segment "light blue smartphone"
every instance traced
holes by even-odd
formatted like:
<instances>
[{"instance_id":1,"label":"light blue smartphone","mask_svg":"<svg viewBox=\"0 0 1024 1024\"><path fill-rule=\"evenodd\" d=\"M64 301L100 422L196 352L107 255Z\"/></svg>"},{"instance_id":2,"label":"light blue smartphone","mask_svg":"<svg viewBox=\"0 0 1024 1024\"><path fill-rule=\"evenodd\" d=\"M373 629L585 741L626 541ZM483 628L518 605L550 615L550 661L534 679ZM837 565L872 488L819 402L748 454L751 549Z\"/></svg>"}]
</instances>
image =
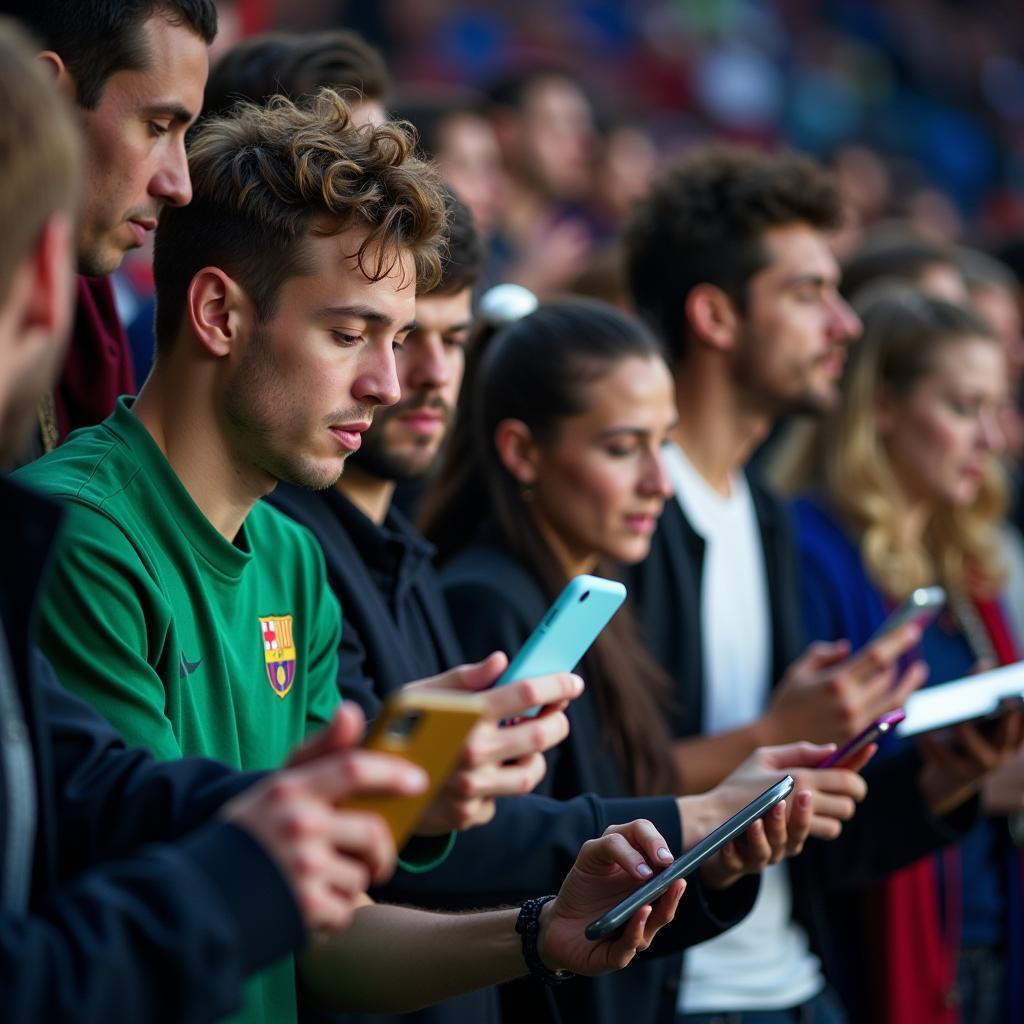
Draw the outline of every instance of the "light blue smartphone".
<instances>
[{"instance_id":1,"label":"light blue smartphone","mask_svg":"<svg viewBox=\"0 0 1024 1024\"><path fill-rule=\"evenodd\" d=\"M552 605L495 685L499 686L534 676L573 671L600 632L622 604L626 596L626 589L622 583L590 575L580 575L572 579ZM535 707L522 713L527 716L536 716L541 708Z\"/></svg>"}]
</instances>

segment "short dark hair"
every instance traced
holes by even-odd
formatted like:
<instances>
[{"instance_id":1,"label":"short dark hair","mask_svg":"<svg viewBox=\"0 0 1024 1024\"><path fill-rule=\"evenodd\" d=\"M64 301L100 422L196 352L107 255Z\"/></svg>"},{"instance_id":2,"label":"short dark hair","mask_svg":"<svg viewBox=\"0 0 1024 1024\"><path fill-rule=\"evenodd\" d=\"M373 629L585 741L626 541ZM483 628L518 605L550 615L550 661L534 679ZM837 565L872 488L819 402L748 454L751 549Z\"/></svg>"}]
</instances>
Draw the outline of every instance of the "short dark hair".
<instances>
[{"instance_id":1,"label":"short dark hair","mask_svg":"<svg viewBox=\"0 0 1024 1024\"><path fill-rule=\"evenodd\" d=\"M484 118L484 96L469 89L440 86L430 83L413 83L395 98L393 110L397 116L412 123L417 130L420 147L424 155L436 159L443 145L442 139L446 126L457 119L465 117Z\"/></svg>"},{"instance_id":2,"label":"short dark hair","mask_svg":"<svg viewBox=\"0 0 1024 1024\"><path fill-rule=\"evenodd\" d=\"M329 30L299 35L279 32L264 33L242 41L224 54L211 71L204 96L204 117L226 113L241 99L263 104L274 95L283 95L295 101L315 94L321 87L330 87L352 103L362 99L387 102L393 85L385 60L380 52L356 33L344 30Z\"/></svg>"},{"instance_id":3,"label":"short dark hair","mask_svg":"<svg viewBox=\"0 0 1024 1024\"><path fill-rule=\"evenodd\" d=\"M450 189L446 188L447 223L444 234L445 244L442 253L441 278L430 294L449 294L459 292L476 284L483 272L484 250L470 210Z\"/></svg>"},{"instance_id":4,"label":"short dark hair","mask_svg":"<svg viewBox=\"0 0 1024 1024\"><path fill-rule=\"evenodd\" d=\"M266 107L242 103L231 116L204 121L188 146L194 198L188 206L163 208L154 241L157 354L169 348L180 326L188 287L195 273L210 263L222 268L237 280L253 303L257 317L264 322L272 318L282 283L306 271L308 234L335 234L359 226L368 232L357 254L361 270L376 281L387 275L404 249L413 254L418 289L432 289L441 278L440 245L446 216L443 189L435 169L415 156L411 127L394 121L377 126L355 126L343 98L326 88L302 107L276 96Z\"/></svg>"},{"instance_id":5,"label":"short dark hair","mask_svg":"<svg viewBox=\"0 0 1024 1024\"><path fill-rule=\"evenodd\" d=\"M162 15L172 23L185 25L208 44L214 39L217 29L217 15L214 0L9 0L4 6L4 13L14 16L30 29L46 49L57 52L76 83L78 104L87 109L97 107L108 79L118 71L146 68L149 57L142 33L143 24L153 15Z\"/></svg>"},{"instance_id":6,"label":"short dark hair","mask_svg":"<svg viewBox=\"0 0 1024 1024\"><path fill-rule=\"evenodd\" d=\"M884 279L916 285L927 270L938 265L947 265L959 272L955 254L952 250L904 232L897 235L869 239L843 263L841 289L846 299L855 299L867 286Z\"/></svg>"},{"instance_id":7,"label":"short dark hair","mask_svg":"<svg viewBox=\"0 0 1024 1024\"><path fill-rule=\"evenodd\" d=\"M684 354L686 343L684 304L691 290L702 282L717 285L743 310L749 279L769 262L762 235L768 229L801 221L823 231L834 228L842 221L840 196L832 175L812 159L788 152L766 154L737 146L703 147L661 175L635 209L626 231L628 280L637 309L661 335L674 364Z\"/></svg>"},{"instance_id":8,"label":"short dark hair","mask_svg":"<svg viewBox=\"0 0 1024 1024\"><path fill-rule=\"evenodd\" d=\"M586 92L580 80L569 69L555 65L540 65L507 73L493 80L485 89L485 104L488 109L504 108L521 111L528 101L530 94L537 85L551 81L558 81L572 84L582 92Z\"/></svg>"}]
</instances>

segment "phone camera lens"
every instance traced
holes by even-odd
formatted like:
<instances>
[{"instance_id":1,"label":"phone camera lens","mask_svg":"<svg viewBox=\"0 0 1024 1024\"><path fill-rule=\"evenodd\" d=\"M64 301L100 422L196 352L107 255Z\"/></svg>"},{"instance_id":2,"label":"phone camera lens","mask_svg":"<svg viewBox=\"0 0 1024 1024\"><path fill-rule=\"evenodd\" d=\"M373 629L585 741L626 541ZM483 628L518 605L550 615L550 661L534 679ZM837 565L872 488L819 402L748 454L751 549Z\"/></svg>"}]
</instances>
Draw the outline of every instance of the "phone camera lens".
<instances>
[{"instance_id":1,"label":"phone camera lens","mask_svg":"<svg viewBox=\"0 0 1024 1024\"><path fill-rule=\"evenodd\" d=\"M388 729L388 735L397 740L402 740L407 739L411 735L419 721L421 713L417 710L410 710L392 722Z\"/></svg>"},{"instance_id":2,"label":"phone camera lens","mask_svg":"<svg viewBox=\"0 0 1024 1024\"><path fill-rule=\"evenodd\" d=\"M586 591L580 596L579 601L581 603L587 600L590 595L590 590Z\"/></svg>"}]
</instances>

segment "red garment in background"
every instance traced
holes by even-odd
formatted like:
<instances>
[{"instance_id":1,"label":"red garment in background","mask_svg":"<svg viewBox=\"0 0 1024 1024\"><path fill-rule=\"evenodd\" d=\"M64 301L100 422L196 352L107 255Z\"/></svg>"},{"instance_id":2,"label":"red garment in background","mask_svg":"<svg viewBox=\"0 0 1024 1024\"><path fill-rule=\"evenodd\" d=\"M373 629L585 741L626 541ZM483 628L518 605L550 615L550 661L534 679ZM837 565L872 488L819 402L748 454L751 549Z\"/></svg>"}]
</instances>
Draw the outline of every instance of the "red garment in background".
<instances>
[{"instance_id":1,"label":"red garment in background","mask_svg":"<svg viewBox=\"0 0 1024 1024\"><path fill-rule=\"evenodd\" d=\"M961 923L959 850L954 847L922 859L891 875L882 885L884 954L882 958L884 1014L884 1024L958 1024L960 1016L955 997ZM991 641L999 666L1018 661L1018 653L998 602L976 600L974 605ZM946 885L944 922L940 914L937 859L944 857Z\"/></svg>"},{"instance_id":2,"label":"red garment in background","mask_svg":"<svg viewBox=\"0 0 1024 1024\"><path fill-rule=\"evenodd\" d=\"M63 441L72 430L101 422L113 411L116 400L121 394L135 394L136 382L127 336L117 314L112 287L108 277L88 277L80 275L77 280L77 298L73 331L64 366L54 391L59 440Z\"/></svg>"}]
</instances>

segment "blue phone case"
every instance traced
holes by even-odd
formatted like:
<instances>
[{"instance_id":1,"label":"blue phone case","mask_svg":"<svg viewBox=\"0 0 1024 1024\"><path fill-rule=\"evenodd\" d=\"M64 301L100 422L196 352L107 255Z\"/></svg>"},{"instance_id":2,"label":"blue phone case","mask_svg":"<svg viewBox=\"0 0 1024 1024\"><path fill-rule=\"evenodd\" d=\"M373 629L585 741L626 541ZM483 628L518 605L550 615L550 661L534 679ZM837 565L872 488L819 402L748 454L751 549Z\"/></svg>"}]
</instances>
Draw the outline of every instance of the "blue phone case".
<instances>
[{"instance_id":1,"label":"blue phone case","mask_svg":"<svg viewBox=\"0 0 1024 1024\"><path fill-rule=\"evenodd\" d=\"M553 673L573 671L590 646L626 598L626 589L621 583L590 575L581 575L572 579L553 604L495 685L499 686L526 678ZM532 708L523 713L528 716L536 716L541 708Z\"/></svg>"}]
</instances>

